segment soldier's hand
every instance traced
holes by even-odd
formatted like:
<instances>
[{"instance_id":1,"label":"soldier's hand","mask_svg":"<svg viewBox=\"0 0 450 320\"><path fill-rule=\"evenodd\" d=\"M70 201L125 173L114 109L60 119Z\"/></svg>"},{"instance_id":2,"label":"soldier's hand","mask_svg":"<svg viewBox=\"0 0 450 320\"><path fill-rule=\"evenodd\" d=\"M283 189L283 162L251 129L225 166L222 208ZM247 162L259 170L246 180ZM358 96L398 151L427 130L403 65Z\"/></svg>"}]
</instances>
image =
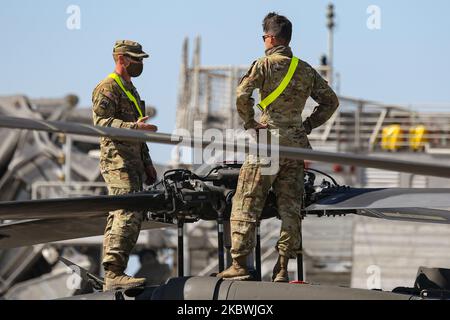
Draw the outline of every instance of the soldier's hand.
<instances>
[{"instance_id":1,"label":"soldier's hand","mask_svg":"<svg viewBox=\"0 0 450 320\"><path fill-rule=\"evenodd\" d=\"M258 131L258 130L263 129L267 129L268 127L268 125L266 124L262 124L258 122L257 122L255 127L254 129Z\"/></svg>"},{"instance_id":2,"label":"soldier's hand","mask_svg":"<svg viewBox=\"0 0 450 320\"><path fill-rule=\"evenodd\" d=\"M150 117L146 116L141 118L136 122L137 126L137 129L141 130L152 131L150 132L155 132L158 130L157 126L150 124L145 123L146 120Z\"/></svg>"},{"instance_id":3,"label":"soldier's hand","mask_svg":"<svg viewBox=\"0 0 450 320\"><path fill-rule=\"evenodd\" d=\"M151 185L156 182L157 176L156 170L155 169L153 165L151 165L145 167L146 179L145 183L148 185Z\"/></svg>"}]
</instances>

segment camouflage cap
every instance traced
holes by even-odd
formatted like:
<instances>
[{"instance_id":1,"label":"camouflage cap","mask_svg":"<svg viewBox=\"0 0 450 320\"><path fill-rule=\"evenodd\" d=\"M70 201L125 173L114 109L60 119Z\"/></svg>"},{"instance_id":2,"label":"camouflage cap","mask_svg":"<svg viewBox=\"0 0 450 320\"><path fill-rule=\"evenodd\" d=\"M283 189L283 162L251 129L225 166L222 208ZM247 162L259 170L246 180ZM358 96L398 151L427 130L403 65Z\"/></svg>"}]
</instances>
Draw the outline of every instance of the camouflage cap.
<instances>
[{"instance_id":1,"label":"camouflage cap","mask_svg":"<svg viewBox=\"0 0 450 320\"><path fill-rule=\"evenodd\" d=\"M137 42L129 40L117 40L115 44L113 50L113 54L124 54L137 58L147 58L150 56L142 50L142 46Z\"/></svg>"}]
</instances>

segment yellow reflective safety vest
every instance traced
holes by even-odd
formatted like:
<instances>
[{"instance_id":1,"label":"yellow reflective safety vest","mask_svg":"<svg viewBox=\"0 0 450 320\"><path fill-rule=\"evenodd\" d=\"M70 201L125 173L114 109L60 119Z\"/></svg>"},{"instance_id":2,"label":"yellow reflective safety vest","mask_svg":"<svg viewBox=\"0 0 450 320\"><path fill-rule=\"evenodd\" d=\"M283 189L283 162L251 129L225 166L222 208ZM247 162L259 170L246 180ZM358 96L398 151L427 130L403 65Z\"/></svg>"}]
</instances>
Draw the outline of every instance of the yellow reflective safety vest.
<instances>
[{"instance_id":1,"label":"yellow reflective safety vest","mask_svg":"<svg viewBox=\"0 0 450 320\"><path fill-rule=\"evenodd\" d=\"M144 116L138 102L131 92L126 89L123 84L121 80L120 76L115 73L111 73L108 77L114 79L115 81L123 91L131 102L135 105L135 107L139 114L140 118L141 118Z\"/></svg>"},{"instance_id":2,"label":"yellow reflective safety vest","mask_svg":"<svg viewBox=\"0 0 450 320\"><path fill-rule=\"evenodd\" d=\"M258 104L257 105L258 108L262 111L263 111L281 95L286 88L287 86L290 82L293 76L298 65L299 60L297 57L293 56L287 73L277 88Z\"/></svg>"}]
</instances>

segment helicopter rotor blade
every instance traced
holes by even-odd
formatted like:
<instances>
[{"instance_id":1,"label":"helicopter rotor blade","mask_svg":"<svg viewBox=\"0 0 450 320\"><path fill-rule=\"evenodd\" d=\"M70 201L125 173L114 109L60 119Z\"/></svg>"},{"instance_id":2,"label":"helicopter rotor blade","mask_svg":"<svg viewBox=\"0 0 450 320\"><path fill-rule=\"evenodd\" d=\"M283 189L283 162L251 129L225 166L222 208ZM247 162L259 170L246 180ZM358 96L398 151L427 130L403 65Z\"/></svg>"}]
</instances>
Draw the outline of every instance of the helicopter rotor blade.
<instances>
[{"instance_id":1,"label":"helicopter rotor blade","mask_svg":"<svg viewBox=\"0 0 450 320\"><path fill-rule=\"evenodd\" d=\"M143 192L114 196L98 196L36 200L22 201L16 201L0 202L0 220L42 219L64 219L78 217L88 217L104 215L109 211L123 209L135 211L146 210L150 208L154 209L164 205L164 193L156 191Z\"/></svg>"},{"instance_id":2,"label":"helicopter rotor blade","mask_svg":"<svg viewBox=\"0 0 450 320\"><path fill-rule=\"evenodd\" d=\"M450 189L441 188L427 189L390 188L382 189L367 189L343 188L329 196L321 199L306 208L305 211L308 214L318 213L328 215L335 215L345 213L352 213L365 216L393 220L438 223L450 224Z\"/></svg>"},{"instance_id":3,"label":"helicopter rotor blade","mask_svg":"<svg viewBox=\"0 0 450 320\"><path fill-rule=\"evenodd\" d=\"M360 209L356 210L356 214L368 217L384 219L391 220L404 221L428 223L450 224L450 210L442 210L426 208L414 208L410 207L406 208L400 208L388 208L366 209Z\"/></svg>"},{"instance_id":4,"label":"helicopter rotor blade","mask_svg":"<svg viewBox=\"0 0 450 320\"><path fill-rule=\"evenodd\" d=\"M53 219L31 220L13 222L0 225L0 249L5 249L59 241L83 238L88 237L102 235L104 232L107 220L105 216L84 217L73 219ZM141 230L168 228L175 227L170 223L166 223L155 221L145 221L142 222Z\"/></svg>"},{"instance_id":5,"label":"helicopter rotor blade","mask_svg":"<svg viewBox=\"0 0 450 320\"><path fill-rule=\"evenodd\" d=\"M109 127L91 126L83 124L76 124L57 121L48 121L10 117L0 117L0 127L22 129L35 130L102 137L108 137L121 140L142 141L157 143L176 145L181 143L193 147L209 146L213 148L222 149L225 147L230 148L238 148L238 150L246 150L246 145L237 143L226 143L218 141L208 141L187 137L158 133L154 133L137 130L122 129ZM279 156L293 159L310 160L323 162L374 168L441 177L450 178L450 166L447 165L408 161L362 155L316 151L309 149L283 146L279 146ZM261 150L270 150L270 146L261 144L257 146Z\"/></svg>"}]
</instances>

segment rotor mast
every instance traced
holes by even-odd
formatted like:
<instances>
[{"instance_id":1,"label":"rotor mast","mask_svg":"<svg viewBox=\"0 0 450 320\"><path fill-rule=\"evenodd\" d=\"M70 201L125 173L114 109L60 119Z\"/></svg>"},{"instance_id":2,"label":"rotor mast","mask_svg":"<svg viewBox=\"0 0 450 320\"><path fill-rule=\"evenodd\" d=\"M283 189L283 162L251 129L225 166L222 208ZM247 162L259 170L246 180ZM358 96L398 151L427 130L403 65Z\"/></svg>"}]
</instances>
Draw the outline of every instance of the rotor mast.
<instances>
[{"instance_id":1,"label":"rotor mast","mask_svg":"<svg viewBox=\"0 0 450 320\"><path fill-rule=\"evenodd\" d=\"M328 81L330 86L333 87L333 75L334 71L333 64L334 58L333 54L334 50L334 32L335 22L334 18L335 18L334 6L331 2L327 8L327 12L326 17L327 17L328 39L328 65L329 69L328 74Z\"/></svg>"}]
</instances>

